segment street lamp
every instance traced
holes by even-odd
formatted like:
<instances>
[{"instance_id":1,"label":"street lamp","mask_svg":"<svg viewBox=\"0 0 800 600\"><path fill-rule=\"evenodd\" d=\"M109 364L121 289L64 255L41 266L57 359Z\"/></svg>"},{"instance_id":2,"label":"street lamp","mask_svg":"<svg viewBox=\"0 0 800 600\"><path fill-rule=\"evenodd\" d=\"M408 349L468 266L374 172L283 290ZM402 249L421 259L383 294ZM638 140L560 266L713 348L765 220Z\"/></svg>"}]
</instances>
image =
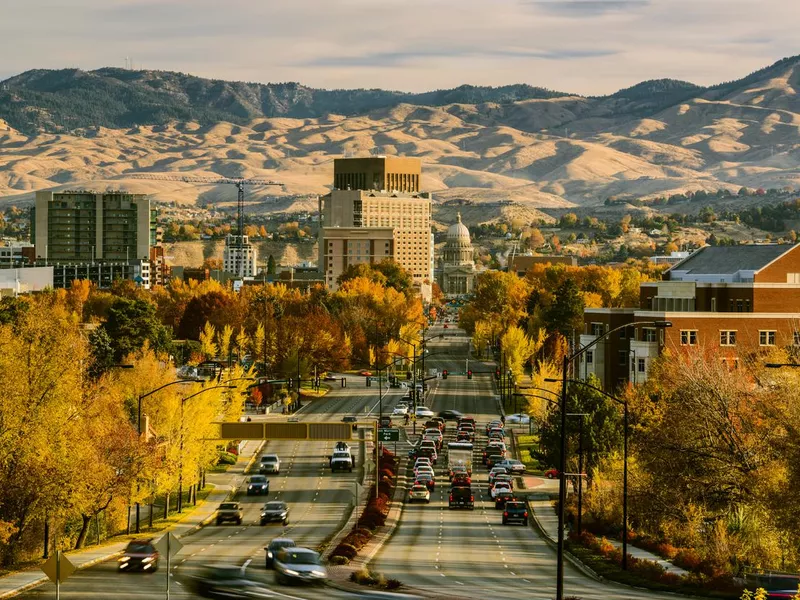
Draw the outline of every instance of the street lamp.
<instances>
[{"instance_id":1,"label":"street lamp","mask_svg":"<svg viewBox=\"0 0 800 600\"><path fill-rule=\"evenodd\" d=\"M207 388L205 388L185 398L181 398L180 415L180 425L181 431L179 453L179 483L178 506L178 513L182 513L182 493L183 459L184 437L183 433L184 425L184 406L185 402L204 393L217 389L236 389L238 386L230 385L218 385Z\"/></svg>"},{"instance_id":2,"label":"street lamp","mask_svg":"<svg viewBox=\"0 0 800 600\"><path fill-rule=\"evenodd\" d=\"M641 321L627 324L611 329L569 355L565 354L563 358L561 400L561 443L560 470L563 474L566 469L566 423L567 411L566 407L567 387L567 374L570 364L577 358L613 333L632 326L650 325L659 328L667 328L673 326L670 321L659 320L657 321ZM560 478L559 495L557 562L557 581L556 600L563 600L564 552L564 535L566 492L565 477ZM625 554L622 561L626 561ZM553 381L549 378L544 381ZM627 530L624 536L627 537Z\"/></svg>"}]
</instances>

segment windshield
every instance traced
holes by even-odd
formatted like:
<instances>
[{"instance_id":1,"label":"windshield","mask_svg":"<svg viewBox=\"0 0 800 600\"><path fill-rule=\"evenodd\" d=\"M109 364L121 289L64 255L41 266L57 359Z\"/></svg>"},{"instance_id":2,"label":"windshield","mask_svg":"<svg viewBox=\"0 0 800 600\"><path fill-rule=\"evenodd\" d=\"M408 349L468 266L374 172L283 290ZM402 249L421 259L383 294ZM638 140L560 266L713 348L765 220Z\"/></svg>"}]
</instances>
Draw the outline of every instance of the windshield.
<instances>
[{"instance_id":1,"label":"windshield","mask_svg":"<svg viewBox=\"0 0 800 600\"><path fill-rule=\"evenodd\" d=\"M250 482L253 483L262 483L266 482L266 478L263 476L254 476L250 478Z\"/></svg>"},{"instance_id":2,"label":"windshield","mask_svg":"<svg viewBox=\"0 0 800 600\"><path fill-rule=\"evenodd\" d=\"M277 462L278 458L275 456L263 456L261 460L261 462Z\"/></svg>"},{"instance_id":3,"label":"windshield","mask_svg":"<svg viewBox=\"0 0 800 600\"><path fill-rule=\"evenodd\" d=\"M127 547L126 551L130 553L150 553L154 551L153 547L149 543L137 542L130 542Z\"/></svg>"},{"instance_id":4,"label":"windshield","mask_svg":"<svg viewBox=\"0 0 800 600\"><path fill-rule=\"evenodd\" d=\"M286 552L283 558L284 562L291 564L314 565L319 563L319 557L316 553L306 552Z\"/></svg>"},{"instance_id":5,"label":"windshield","mask_svg":"<svg viewBox=\"0 0 800 600\"><path fill-rule=\"evenodd\" d=\"M284 503L280 502L270 502L266 504L265 503L264 509L269 511L270 510L275 511L279 510L283 510L284 506L285 506Z\"/></svg>"},{"instance_id":6,"label":"windshield","mask_svg":"<svg viewBox=\"0 0 800 600\"><path fill-rule=\"evenodd\" d=\"M346 459L350 457L349 453L343 452L337 452L333 454L333 458L342 458Z\"/></svg>"},{"instance_id":7,"label":"windshield","mask_svg":"<svg viewBox=\"0 0 800 600\"><path fill-rule=\"evenodd\" d=\"M235 503L224 503L220 505L220 510L236 510L239 506Z\"/></svg>"}]
</instances>

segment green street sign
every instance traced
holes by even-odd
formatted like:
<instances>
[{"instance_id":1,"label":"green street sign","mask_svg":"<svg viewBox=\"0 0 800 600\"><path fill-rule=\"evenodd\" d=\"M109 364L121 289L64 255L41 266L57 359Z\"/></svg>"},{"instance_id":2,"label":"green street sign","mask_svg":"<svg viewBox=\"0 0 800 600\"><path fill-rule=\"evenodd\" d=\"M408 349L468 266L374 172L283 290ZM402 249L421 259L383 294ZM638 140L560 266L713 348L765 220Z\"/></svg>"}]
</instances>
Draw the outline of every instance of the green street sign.
<instances>
[{"instance_id":1,"label":"green street sign","mask_svg":"<svg viewBox=\"0 0 800 600\"><path fill-rule=\"evenodd\" d=\"M378 430L378 440L382 442L393 442L399 441L399 429L395 428L382 428Z\"/></svg>"}]
</instances>

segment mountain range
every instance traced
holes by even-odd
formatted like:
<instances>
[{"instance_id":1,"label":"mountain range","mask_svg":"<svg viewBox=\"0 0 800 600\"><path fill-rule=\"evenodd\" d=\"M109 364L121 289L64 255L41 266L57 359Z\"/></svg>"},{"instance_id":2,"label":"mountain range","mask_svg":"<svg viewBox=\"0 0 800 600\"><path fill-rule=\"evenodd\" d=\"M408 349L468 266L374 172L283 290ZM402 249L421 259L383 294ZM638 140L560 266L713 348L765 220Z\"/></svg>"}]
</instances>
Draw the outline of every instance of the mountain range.
<instances>
[{"instance_id":1,"label":"mountain range","mask_svg":"<svg viewBox=\"0 0 800 600\"><path fill-rule=\"evenodd\" d=\"M647 81L608 96L586 97L522 84L494 87L466 86L417 94L380 90L318 90L295 83L263 84L210 80L179 73L106 68L88 72L74 69L28 71L0 83L0 202L26 203L36 189L74 187L120 187L153 193L159 200L227 202L230 189L129 179L136 172L279 178L284 188L256 190L251 199L324 193L331 179L333 157L392 153L421 157L424 167L423 185L447 206L450 199L476 208L472 220L488 220L482 203L492 204L491 218L514 216L522 219L573 206L597 206L610 196L653 196L700 189L800 186L800 57L786 58L739 80L708 87L667 79ZM292 209L290 202L261 209Z\"/></svg>"}]
</instances>

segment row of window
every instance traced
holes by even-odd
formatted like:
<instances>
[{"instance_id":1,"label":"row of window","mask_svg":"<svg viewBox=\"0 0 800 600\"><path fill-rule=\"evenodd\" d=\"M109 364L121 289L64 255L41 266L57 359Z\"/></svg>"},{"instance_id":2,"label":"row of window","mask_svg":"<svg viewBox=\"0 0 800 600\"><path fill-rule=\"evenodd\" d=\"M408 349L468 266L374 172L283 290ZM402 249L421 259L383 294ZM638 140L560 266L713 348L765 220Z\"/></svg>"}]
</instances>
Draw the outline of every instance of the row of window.
<instances>
[{"instance_id":1,"label":"row of window","mask_svg":"<svg viewBox=\"0 0 800 600\"><path fill-rule=\"evenodd\" d=\"M719 330L719 340L720 346L736 346L737 340L737 330ZM697 345L698 341L698 330L680 330L680 339L681 345L690 346ZM774 346L776 343L776 330L759 330L759 345L764 346ZM793 331L793 345L800 345L800 331Z\"/></svg>"}]
</instances>

